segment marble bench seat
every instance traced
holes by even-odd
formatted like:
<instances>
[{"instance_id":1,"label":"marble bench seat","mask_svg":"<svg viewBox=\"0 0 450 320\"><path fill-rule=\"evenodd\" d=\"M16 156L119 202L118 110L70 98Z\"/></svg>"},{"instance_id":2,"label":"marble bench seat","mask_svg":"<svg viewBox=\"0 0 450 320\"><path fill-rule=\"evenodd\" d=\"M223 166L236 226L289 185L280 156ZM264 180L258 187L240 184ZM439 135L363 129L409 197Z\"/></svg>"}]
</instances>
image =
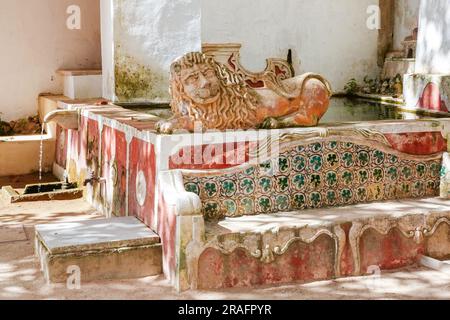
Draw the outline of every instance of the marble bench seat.
<instances>
[{"instance_id":1,"label":"marble bench seat","mask_svg":"<svg viewBox=\"0 0 450 320\"><path fill-rule=\"evenodd\" d=\"M431 198L397 200L367 203L341 207L335 207L286 212L281 212L270 214L249 215L238 217L229 218L216 222L207 222L207 230L211 230L211 235L238 233L247 233L247 232L264 234L268 232L277 233L284 229L301 228L313 228L330 227L350 222L355 222L360 221L361 223L378 220L403 220L425 215L429 218L433 220L435 216L445 216L450 215L450 200L433 197ZM420 227L427 228L425 219Z\"/></svg>"},{"instance_id":2,"label":"marble bench seat","mask_svg":"<svg viewBox=\"0 0 450 320\"><path fill-rule=\"evenodd\" d=\"M273 177L272 189L244 195L247 180L261 181L260 168L244 167L230 170L178 171L174 170L162 172L159 180L162 194L160 216L158 233L163 240L165 273L177 290L198 289L213 289L237 287L251 287L333 279L341 277L366 275L376 270L392 270L417 263L423 254L439 260L450 257L450 201L437 197L437 179L424 196L408 197L401 193L388 195L394 199L367 200L345 205L326 206L326 202L309 209L305 204L301 210L295 202L296 186L282 190ZM292 200L284 204L288 210L280 210L280 206L252 206L250 210L242 205L236 208L232 203L242 204L246 198L260 205L262 199L273 199L277 197L285 197ZM373 191L373 184L367 183L366 189ZM399 180L395 186L405 183ZM291 174L288 169L283 175Z\"/></svg>"},{"instance_id":3,"label":"marble bench seat","mask_svg":"<svg viewBox=\"0 0 450 320\"><path fill-rule=\"evenodd\" d=\"M198 272L197 287L203 289L214 289L228 287L240 287L281 284L299 281L304 282L362 275L372 272L376 268L383 270L399 268L416 263L423 254L440 259L450 257L450 201L433 197L432 198L385 201L338 207L269 214L250 215L205 222L205 239L198 260Z\"/></svg>"},{"instance_id":4,"label":"marble bench seat","mask_svg":"<svg viewBox=\"0 0 450 320\"><path fill-rule=\"evenodd\" d=\"M365 202L351 205L220 217L208 215L204 205L208 198L186 190L185 176L179 171L167 171L159 178L164 196L161 202L160 225L165 227L158 230L164 244L163 262L165 273L177 290L198 289L213 289L237 287L252 287L334 279L341 277L366 275L376 270L392 270L417 263L422 255L438 259L450 258L450 201L434 196L411 199L403 199Z\"/></svg>"}]
</instances>

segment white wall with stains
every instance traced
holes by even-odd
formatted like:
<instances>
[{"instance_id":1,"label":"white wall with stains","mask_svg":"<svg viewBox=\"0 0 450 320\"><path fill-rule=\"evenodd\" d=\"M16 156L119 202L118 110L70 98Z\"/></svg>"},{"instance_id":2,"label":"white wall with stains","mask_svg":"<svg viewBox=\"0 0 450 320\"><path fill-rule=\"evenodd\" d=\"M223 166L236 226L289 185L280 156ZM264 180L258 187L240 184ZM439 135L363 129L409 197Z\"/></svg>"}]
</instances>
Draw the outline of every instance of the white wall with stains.
<instances>
[{"instance_id":1,"label":"white wall with stains","mask_svg":"<svg viewBox=\"0 0 450 320\"><path fill-rule=\"evenodd\" d=\"M104 81L104 97L117 102L169 102L168 82L170 66L174 59L189 51L201 51L201 11L200 0L102 0L102 35L106 58L103 72L106 77Z\"/></svg>"},{"instance_id":2,"label":"white wall with stains","mask_svg":"<svg viewBox=\"0 0 450 320\"><path fill-rule=\"evenodd\" d=\"M62 81L55 71L61 68L97 68L101 67L100 32L100 19L99 0L0 0L0 97L0 117L6 121L37 114L37 98L39 93L46 92L59 93L63 91ZM66 12L69 5L79 5L81 10L81 30L69 30L66 26L66 21L69 16Z\"/></svg>"},{"instance_id":3,"label":"white wall with stains","mask_svg":"<svg viewBox=\"0 0 450 320\"><path fill-rule=\"evenodd\" d=\"M395 5L395 14L394 37L394 42L393 46L395 50L403 50L402 43L405 38L411 35L414 28L418 27L418 20L419 14L420 0L396 0Z\"/></svg>"},{"instance_id":4,"label":"white wall with stains","mask_svg":"<svg viewBox=\"0 0 450 320\"><path fill-rule=\"evenodd\" d=\"M450 0L423 0L420 7L419 25L419 29L416 59L416 73L433 74L450 74Z\"/></svg>"},{"instance_id":5,"label":"white wall with stains","mask_svg":"<svg viewBox=\"0 0 450 320\"><path fill-rule=\"evenodd\" d=\"M294 66L298 74L309 71L318 72L329 78L335 90L342 90L348 80L354 77L361 81L365 75L375 77L379 71L377 64L377 48L378 30L370 30L367 26L367 8L371 5L378 4L378 0L248 0L244 1L238 0L104 0L105 18L113 21L107 25L106 30L112 30L112 37L102 39L106 46L114 43L113 58L107 58L109 63L104 65L104 74L105 96L115 101L160 101L167 100L168 78L169 66L173 59L186 52L200 50L202 43L216 43L237 42L242 43L242 64L251 71L262 71L265 67L265 59L271 57L286 58L289 49L293 50ZM108 46L107 56L110 57L111 50ZM150 82L150 86L142 85Z\"/></svg>"},{"instance_id":6,"label":"white wall with stains","mask_svg":"<svg viewBox=\"0 0 450 320\"><path fill-rule=\"evenodd\" d=\"M378 5L378 0L255 0L251 1L233 0L202 0L202 42L235 42L242 43L241 55L243 65L253 71L262 71L265 67L265 59L269 57L286 58L289 49L293 50L294 65L297 74L310 71L320 73L330 80L335 90L342 90L348 80L354 77L361 81L365 75L375 77L379 71L377 64L377 48L378 30L370 30L366 23L369 16L367 12L369 5Z\"/></svg>"}]
</instances>

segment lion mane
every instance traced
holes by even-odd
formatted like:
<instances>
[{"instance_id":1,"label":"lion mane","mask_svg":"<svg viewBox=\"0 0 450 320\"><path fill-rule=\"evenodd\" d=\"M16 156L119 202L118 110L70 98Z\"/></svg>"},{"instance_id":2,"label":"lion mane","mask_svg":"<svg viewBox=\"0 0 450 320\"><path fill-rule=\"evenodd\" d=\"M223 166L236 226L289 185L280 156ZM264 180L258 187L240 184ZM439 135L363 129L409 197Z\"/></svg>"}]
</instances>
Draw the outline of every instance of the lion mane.
<instances>
[{"instance_id":1,"label":"lion mane","mask_svg":"<svg viewBox=\"0 0 450 320\"><path fill-rule=\"evenodd\" d=\"M180 116L188 116L193 122L200 121L205 129L210 129L223 130L233 128L249 129L257 126L256 113L257 107L259 103L257 94L252 89L248 87L243 79L238 75L233 73L227 68L213 59L200 52L191 52L177 59L171 66L171 78L170 93L172 97L171 107L175 117ZM196 64L205 64L213 68L220 82L220 92L218 100L212 103L201 105L195 103L185 94L180 77L181 70L192 67Z\"/></svg>"}]
</instances>

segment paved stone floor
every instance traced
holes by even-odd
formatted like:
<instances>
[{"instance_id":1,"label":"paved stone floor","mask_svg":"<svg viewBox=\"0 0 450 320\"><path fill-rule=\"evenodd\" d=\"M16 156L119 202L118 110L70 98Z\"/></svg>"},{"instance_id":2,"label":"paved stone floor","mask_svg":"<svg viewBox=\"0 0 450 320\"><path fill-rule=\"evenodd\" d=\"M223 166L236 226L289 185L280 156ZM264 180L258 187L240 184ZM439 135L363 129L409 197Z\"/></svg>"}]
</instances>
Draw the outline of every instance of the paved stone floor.
<instances>
[{"instance_id":1,"label":"paved stone floor","mask_svg":"<svg viewBox=\"0 0 450 320\"><path fill-rule=\"evenodd\" d=\"M81 200L26 203L7 205L0 203L0 233L7 228L10 239L4 231L5 237L0 238L0 299L194 299L336 299L450 299L450 274L415 266L392 272L384 272L377 276L350 278L304 284L283 285L278 287L250 289L237 289L205 292L193 291L177 294L162 276L134 280L112 281L102 281L91 283L81 283L81 290L68 290L65 285L46 285L33 251L33 243L34 226L42 223L102 218L87 203Z\"/></svg>"}]
</instances>

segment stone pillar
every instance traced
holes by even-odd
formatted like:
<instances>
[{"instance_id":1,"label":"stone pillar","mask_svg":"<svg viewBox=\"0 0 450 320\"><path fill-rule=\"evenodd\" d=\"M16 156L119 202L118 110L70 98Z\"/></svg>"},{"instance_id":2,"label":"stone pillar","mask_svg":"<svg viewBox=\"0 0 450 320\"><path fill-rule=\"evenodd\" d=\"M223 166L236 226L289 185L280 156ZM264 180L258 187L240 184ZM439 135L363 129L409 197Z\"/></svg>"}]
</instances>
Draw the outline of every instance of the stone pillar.
<instances>
[{"instance_id":1,"label":"stone pillar","mask_svg":"<svg viewBox=\"0 0 450 320\"><path fill-rule=\"evenodd\" d=\"M419 27L416 58L415 73L404 76L404 94L406 105L411 108L419 108L442 112L449 112L450 108L450 3L448 0L421 0L419 19Z\"/></svg>"},{"instance_id":2,"label":"stone pillar","mask_svg":"<svg viewBox=\"0 0 450 320\"><path fill-rule=\"evenodd\" d=\"M201 0L101 0L103 75L103 97L118 103L167 103L169 99L168 86L169 68L172 61L186 52L201 50Z\"/></svg>"},{"instance_id":3,"label":"stone pillar","mask_svg":"<svg viewBox=\"0 0 450 320\"><path fill-rule=\"evenodd\" d=\"M378 42L378 53L377 58L378 66L382 67L384 64L386 55L393 47L394 33L395 11L395 0L380 0L379 3L381 14L381 27L379 31Z\"/></svg>"}]
</instances>

